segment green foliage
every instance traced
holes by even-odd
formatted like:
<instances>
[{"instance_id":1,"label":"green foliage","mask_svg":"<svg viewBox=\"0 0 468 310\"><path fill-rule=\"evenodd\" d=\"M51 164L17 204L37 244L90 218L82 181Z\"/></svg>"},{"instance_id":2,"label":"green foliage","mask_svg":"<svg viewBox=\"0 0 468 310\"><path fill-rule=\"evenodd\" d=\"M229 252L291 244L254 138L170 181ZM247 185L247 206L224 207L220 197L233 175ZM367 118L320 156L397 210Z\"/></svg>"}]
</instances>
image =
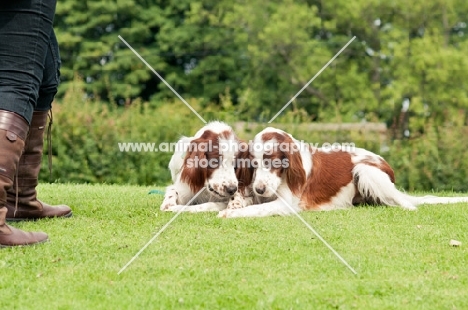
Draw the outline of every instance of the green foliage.
<instances>
[{"instance_id":1,"label":"green foliage","mask_svg":"<svg viewBox=\"0 0 468 310\"><path fill-rule=\"evenodd\" d=\"M179 100L161 102L156 106L141 101L123 109L85 99L78 80L62 101L54 104L54 122L52 133L53 174L51 181L62 182L110 183L123 184L166 184L171 180L167 166L172 154L169 150L158 151L124 152L119 149L119 143L153 143L155 147L176 142L182 136L191 136L204 124ZM304 111L294 107L274 124L258 123L251 124L237 122L236 110L232 103L228 92L221 97L220 109L207 108L201 115L207 120L222 120L232 125L241 139L250 140L257 133L266 127L271 125L286 130L299 139L319 147L326 143L352 143L357 147L365 148L383 156L395 170L398 186L405 189L416 190L444 190L467 191L468 165L468 127L461 126L466 116L462 113L453 116L453 125L436 126L434 121L429 121L418 136L409 140L390 140L379 132L356 130L323 130L317 131L309 128ZM41 180L49 180L46 157L41 172ZM201 103L192 99L189 103L198 111Z\"/></svg>"},{"instance_id":2,"label":"green foliage","mask_svg":"<svg viewBox=\"0 0 468 310\"><path fill-rule=\"evenodd\" d=\"M149 1L145 3L136 3L130 0L82 1L69 0L61 2L57 5L57 11L55 20L57 36L60 44L63 65L62 70L62 86L59 94L63 95L77 73L84 77L87 96L102 98L107 101L120 104L128 103L144 94L146 88L154 84L155 77L145 66L118 37L120 35L136 48L141 47L141 43L145 42L145 50L139 50L147 61L157 68L161 68L163 62L157 53L152 53L151 49L155 44L153 37L153 32L158 26L160 19L156 18L161 15L161 9L155 4L159 1Z\"/></svg>"},{"instance_id":3,"label":"green foliage","mask_svg":"<svg viewBox=\"0 0 468 310\"><path fill-rule=\"evenodd\" d=\"M157 146L163 142L176 142L180 136L193 134L197 128L193 126L196 122L181 102L167 102L164 106L154 109L143 103L136 103L123 110L104 104L82 99L84 95L80 89L68 92L64 99L64 103L55 103L54 108L54 124L52 128L53 181L66 182L152 184L169 182L170 174L167 167L172 153L168 152L145 151L139 152L121 151L118 143L151 143ZM44 180L48 180L48 173L45 157L41 173Z\"/></svg>"},{"instance_id":4,"label":"green foliage","mask_svg":"<svg viewBox=\"0 0 468 310\"><path fill-rule=\"evenodd\" d=\"M410 98L410 117L420 121L412 122L411 132L422 130L424 124L421 120L427 115L434 117L440 126L451 120L447 116L455 109L468 109L468 102L464 81L468 78L466 69L468 49L466 38L468 3L461 0L420 0L409 3L401 0L389 2L358 0L305 1L279 0L266 2L262 0L216 1L208 0L186 1L169 1L155 0L145 1L115 0L78 2L74 0L66 0L57 3L56 28L62 51L63 64L62 73L63 83L59 94L61 98L77 73L83 77L87 96L100 98L108 102L128 105L139 98L150 100L155 104L163 99L174 98L172 93L120 39L119 35L126 41L185 98L198 98L202 107L218 108L221 102L220 96L229 91L239 118L245 120L267 121L287 102L355 35L355 40L296 100L298 107L304 109L311 120L330 122L382 121L398 127L401 132L407 129L407 123L398 121L402 100Z\"/></svg>"},{"instance_id":5,"label":"green foliage","mask_svg":"<svg viewBox=\"0 0 468 310\"><path fill-rule=\"evenodd\" d=\"M466 191L468 187L466 180L468 179L468 127L446 126L434 126L432 122L425 126L425 134L415 139L402 141L398 140L393 141L390 147L390 151L385 156L394 169L396 174L396 181L398 186L410 190L437 190ZM464 114L457 117L464 118Z\"/></svg>"}]
</instances>

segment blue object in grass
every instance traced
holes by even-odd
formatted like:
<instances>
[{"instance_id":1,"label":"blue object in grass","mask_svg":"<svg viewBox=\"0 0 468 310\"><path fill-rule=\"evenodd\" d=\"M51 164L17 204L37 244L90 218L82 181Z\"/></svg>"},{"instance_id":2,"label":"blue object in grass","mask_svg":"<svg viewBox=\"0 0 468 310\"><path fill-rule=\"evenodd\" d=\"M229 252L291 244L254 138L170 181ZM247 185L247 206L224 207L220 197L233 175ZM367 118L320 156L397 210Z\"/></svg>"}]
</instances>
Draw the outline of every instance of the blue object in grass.
<instances>
[{"instance_id":1,"label":"blue object in grass","mask_svg":"<svg viewBox=\"0 0 468 310\"><path fill-rule=\"evenodd\" d=\"M156 189L152 189L154 190L150 190L148 194L153 194L164 195L165 193L164 191Z\"/></svg>"}]
</instances>

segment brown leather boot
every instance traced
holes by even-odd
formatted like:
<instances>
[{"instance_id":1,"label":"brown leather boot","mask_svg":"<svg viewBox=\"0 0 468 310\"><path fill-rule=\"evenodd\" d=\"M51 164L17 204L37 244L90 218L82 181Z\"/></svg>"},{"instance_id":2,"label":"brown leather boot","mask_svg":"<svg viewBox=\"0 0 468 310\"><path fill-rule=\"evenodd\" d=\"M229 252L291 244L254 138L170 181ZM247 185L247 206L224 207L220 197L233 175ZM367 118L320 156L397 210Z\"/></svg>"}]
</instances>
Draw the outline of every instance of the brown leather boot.
<instances>
[{"instance_id":1,"label":"brown leather boot","mask_svg":"<svg viewBox=\"0 0 468 310\"><path fill-rule=\"evenodd\" d=\"M7 191L7 206L8 212L6 217L8 221L34 220L43 218L60 217L70 217L72 213L71 209L65 205L52 206L37 199L36 187L38 184L38 177L42 159L44 140L44 134L47 123L48 111L35 111L32 118L28 136L25 143L25 147L19 163L17 177L11 189Z\"/></svg>"},{"instance_id":2,"label":"brown leather boot","mask_svg":"<svg viewBox=\"0 0 468 310\"><path fill-rule=\"evenodd\" d=\"M27 134L29 125L21 116L11 112L0 110L0 247L14 246L29 245L46 241L48 237L45 233L25 232L10 226L5 223L6 214L7 214L6 202L7 190L12 187L14 177L21 153L24 147L24 140Z\"/></svg>"},{"instance_id":3,"label":"brown leather boot","mask_svg":"<svg viewBox=\"0 0 468 310\"><path fill-rule=\"evenodd\" d=\"M48 241L48 235L42 232L26 232L10 226L5 223L5 218L7 211L6 207L2 207L0 210L0 248L6 247L19 246L31 245Z\"/></svg>"}]
</instances>

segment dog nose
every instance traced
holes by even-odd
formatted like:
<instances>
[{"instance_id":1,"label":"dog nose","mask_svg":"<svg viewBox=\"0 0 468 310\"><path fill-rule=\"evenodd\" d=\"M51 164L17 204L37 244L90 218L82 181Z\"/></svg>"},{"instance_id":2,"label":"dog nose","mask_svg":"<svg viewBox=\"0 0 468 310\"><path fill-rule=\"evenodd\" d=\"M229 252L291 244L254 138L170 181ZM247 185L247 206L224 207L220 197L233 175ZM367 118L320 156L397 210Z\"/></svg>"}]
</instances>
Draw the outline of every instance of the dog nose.
<instances>
[{"instance_id":1,"label":"dog nose","mask_svg":"<svg viewBox=\"0 0 468 310\"><path fill-rule=\"evenodd\" d=\"M234 195L236 192L238 188L236 188L238 187L234 185L230 185L226 187L226 192L230 195Z\"/></svg>"},{"instance_id":2,"label":"dog nose","mask_svg":"<svg viewBox=\"0 0 468 310\"><path fill-rule=\"evenodd\" d=\"M261 195L261 194L265 193L265 187L263 186L259 187L255 187L255 191L256 193Z\"/></svg>"}]
</instances>

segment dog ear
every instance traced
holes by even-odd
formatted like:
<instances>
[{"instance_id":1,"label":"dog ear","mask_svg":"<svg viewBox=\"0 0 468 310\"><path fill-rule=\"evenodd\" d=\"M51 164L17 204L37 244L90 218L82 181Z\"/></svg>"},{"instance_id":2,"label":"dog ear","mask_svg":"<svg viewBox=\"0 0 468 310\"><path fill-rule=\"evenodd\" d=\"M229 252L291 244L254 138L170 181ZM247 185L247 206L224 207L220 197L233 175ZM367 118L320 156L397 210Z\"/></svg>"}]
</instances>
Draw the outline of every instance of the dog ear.
<instances>
[{"instance_id":1,"label":"dog ear","mask_svg":"<svg viewBox=\"0 0 468 310\"><path fill-rule=\"evenodd\" d=\"M289 167L286 170L286 180L289 188L293 194L299 197L301 195L303 187L306 182L306 174L304 169L300 152L296 149L285 151L285 155L288 160ZM295 145L294 143L289 145Z\"/></svg>"},{"instance_id":2,"label":"dog ear","mask_svg":"<svg viewBox=\"0 0 468 310\"><path fill-rule=\"evenodd\" d=\"M235 163L235 169L236 177L238 181L238 188L241 193L252 183L254 171L254 168L252 164L252 156L250 153L250 145L245 142L241 141L239 143L239 152L236 158Z\"/></svg>"},{"instance_id":3,"label":"dog ear","mask_svg":"<svg viewBox=\"0 0 468 310\"><path fill-rule=\"evenodd\" d=\"M207 167L203 166L206 160L206 156L205 152L199 149L199 143L208 143L203 139L196 139L190 143L190 145L186 155L184 159L184 163L181 175L181 180L189 185L193 192L197 192L201 190L204 186L207 178Z\"/></svg>"}]
</instances>

